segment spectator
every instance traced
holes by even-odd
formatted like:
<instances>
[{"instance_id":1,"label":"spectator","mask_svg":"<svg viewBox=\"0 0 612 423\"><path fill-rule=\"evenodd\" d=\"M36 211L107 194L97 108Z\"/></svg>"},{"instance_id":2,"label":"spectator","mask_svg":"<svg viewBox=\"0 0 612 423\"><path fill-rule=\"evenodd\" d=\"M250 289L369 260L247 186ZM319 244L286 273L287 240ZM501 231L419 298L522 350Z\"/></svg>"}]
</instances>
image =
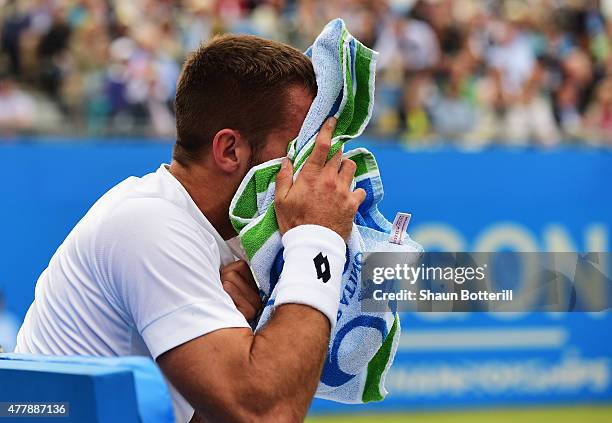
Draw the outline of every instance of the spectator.
<instances>
[{"instance_id":1,"label":"spectator","mask_svg":"<svg viewBox=\"0 0 612 423\"><path fill-rule=\"evenodd\" d=\"M443 85L441 91L436 100L431 106L431 112L434 130L438 135L444 139L461 141L475 129L477 112L470 92L469 67L468 60L470 59L457 57L451 64L449 75L445 85Z\"/></svg>"},{"instance_id":2,"label":"spectator","mask_svg":"<svg viewBox=\"0 0 612 423\"><path fill-rule=\"evenodd\" d=\"M20 89L12 77L5 75L0 75L0 133L4 136L11 136L22 132L26 132L32 129L34 125L35 107L34 102L30 95Z\"/></svg>"},{"instance_id":3,"label":"spectator","mask_svg":"<svg viewBox=\"0 0 612 423\"><path fill-rule=\"evenodd\" d=\"M536 58L532 50L528 39L524 33L522 33L516 24L503 21L497 21L493 23L494 30L493 34L494 44L489 50L486 59L491 71L496 73L499 79L500 89L499 95L504 102L512 103L519 98L524 88L525 84L531 76L536 64Z\"/></svg>"},{"instance_id":4,"label":"spectator","mask_svg":"<svg viewBox=\"0 0 612 423\"><path fill-rule=\"evenodd\" d=\"M544 71L541 65L535 65L528 80L523 82L522 86L518 92L510 94L504 98L506 108L504 119L504 133L499 134L500 138L505 135L507 142L514 144L526 144L531 140L546 146L550 146L559 143L559 136L553 113L553 109L549 97L540 92Z\"/></svg>"},{"instance_id":5,"label":"spectator","mask_svg":"<svg viewBox=\"0 0 612 423\"><path fill-rule=\"evenodd\" d=\"M577 88L571 82L562 84L557 93L556 101L559 125L565 136L573 138L578 138L582 132L582 119L579 109Z\"/></svg>"},{"instance_id":6,"label":"spectator","mask_svg":"<svg viewBox=\"0 0 612 423\"><path fill-rule=\"evenodd\" d=\"M596 91L595 100L590 106L586 113L585 124L587 130L591 137L596 143L609 146L612 146L612 75L601 82Z\"/></svg>"},{"instance_id":7,"label":"spectator","mask_svg":"<svg viewBox=\"0 0 612 423\"><path fill-rule=\"evenodd\" d=\"M417 74L408 78L406 82L403 94L403 100L400 109L401 122L404 128L402 139L408 144L422 144L426 142L430 142L431 124L430 117L427 112L427 101L432 87L429 79L426 74Z\"/></svg>"},{"instance_id":8,"label":"spectator","mask_svg":"<svg viewBox=\"0 0 612 423\"><path fill-rule=\"evenodd\" d=\"M66 55L69 43L71 32L71 28L67 21L66 10L61 7L53 10L52 21L49 29L41 38L38 45L37 52L40 74L40 83L42 88L53 100L57 101L61 108L65 109L60 92L68 63L69 57Z\"/></svg>"},{"instance_id":9,"label":"spectator","mask_svg":"<svg viewBox=\"0 0 612 423\"><path fill-rule=\"evenodd\" d=\"M1 26L0 37L0 41L3 53L6 54L8 63L8 71L14 76L18 76L21 72L21 54L20 43L24 30L30 25L29 17L21 12L17 6L16 1L8 1L4 6L4 18Z\"/></svg>"},{"instance_id":10,"label":"spectator","mask_svg":"<svg viewBox=\"0 0 612 423\"><path fill-rule=\"evenodd\" d=\"M406 71L411 72L428 70L436 65L440 57L438 41L435 34L429 25L425 22L409 18L405 19L393 15L384 27L374 48L380 53L378 68L383 71L387 68L393 66L400 66Z\"/></svg>"}]
</instances>

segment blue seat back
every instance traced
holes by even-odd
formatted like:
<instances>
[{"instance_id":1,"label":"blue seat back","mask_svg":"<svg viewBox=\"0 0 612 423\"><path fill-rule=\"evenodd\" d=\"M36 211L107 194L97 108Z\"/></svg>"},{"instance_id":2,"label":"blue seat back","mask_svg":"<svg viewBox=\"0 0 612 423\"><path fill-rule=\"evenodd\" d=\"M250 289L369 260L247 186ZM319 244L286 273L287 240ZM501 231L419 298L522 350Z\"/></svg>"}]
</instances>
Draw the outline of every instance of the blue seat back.
<instances>
[{"instance_id":1,"label":"blue seat back","mask_svg":"<svg viewBox=\"0 0 612 423\"><path fill-rule=\"evenodd\" d=\"M69 404L69 417L61 418L62 422L121 423L141 422L146 423L170 423L174 421L172 407L167 387L159 369L152 360L144 357L125 357L109 358L74 356L66 357L24 355L18 354L0 354L0 402L29 403L46 403L53 402ZM30 418L20 418L19 421L26 423ZM40 418L32 418L32 421L40 421Z\"/></svg>"}]
</instances>

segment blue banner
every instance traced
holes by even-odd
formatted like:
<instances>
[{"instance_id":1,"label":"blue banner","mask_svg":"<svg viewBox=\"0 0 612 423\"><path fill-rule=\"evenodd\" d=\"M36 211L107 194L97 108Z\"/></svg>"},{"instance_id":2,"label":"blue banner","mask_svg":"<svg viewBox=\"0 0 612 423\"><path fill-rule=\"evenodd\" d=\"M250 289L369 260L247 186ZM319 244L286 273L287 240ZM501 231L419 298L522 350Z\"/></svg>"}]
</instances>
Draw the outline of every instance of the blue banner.
<instances>
[{"instance_id":1,"label":"blue banner","mask_svg":"<svg viewBox=\"0 0 612 423\"><path fill-rule=\"evenodd\" d=\"M391 221L397 210L413 214L409 233L431 251L609 251L612 204L609 185L612 180L612 153L604 151L565 149L552 151L524 150L489 150L469 153L447 150L432 152L409 152L398 147L368 143L379 161L385 192L381 210ZM452 314L423 313L402 315L403 333L399 351L386 385L391 393L383 403L356 408L315 400L314 411L334 411L430 409L449 407L612 401L610 358L612 354L612 319L608 313ZM0 147L2 165L0 223L3 237L0 272L0 288L5 292L8 307L22 317L33 299L35 282L59 244L97 198L112 186L131 175L141 175L155 170L161 162L170 161L170 146L158 144L24 144Z\"/></svg>"},{"instance_id":2,"label":"blue banner","mask_svg":"<svg viewBox=\"0 0 612 423\"><path fill-rule=\"evenodd\" d=\"M383 402L360 406L342 405L322 400L315 400L311 409L315 412L404 411L453 409L472 407L512 407L524 405L566 405L580 403L612 402L612 342L609 337L612 321L609 313L404 313L402 317L402 333L398 352L386 383L389 394Z\"/></svg>"}]
</instances>

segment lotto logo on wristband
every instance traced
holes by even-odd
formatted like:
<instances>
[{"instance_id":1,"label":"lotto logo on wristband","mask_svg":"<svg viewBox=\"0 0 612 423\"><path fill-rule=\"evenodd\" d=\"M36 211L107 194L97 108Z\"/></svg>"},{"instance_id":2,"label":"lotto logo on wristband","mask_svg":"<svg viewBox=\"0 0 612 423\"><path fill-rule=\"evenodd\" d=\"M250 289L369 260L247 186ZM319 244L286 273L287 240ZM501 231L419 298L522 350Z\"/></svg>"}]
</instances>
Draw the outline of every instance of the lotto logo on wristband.
<instances>
[{"instance_id":1,"label":"lotto logo on wristband","mask_svg":"<svg viewBox=\"0 0 612 423\"><path fill-rule=\"evenodd\" d=\"M313 260L317 274L317 279L322 279L323 283L328 282L331 277L330 267L329 262L327 256L323 256L321 252L313 259Z\"/></svg>"}]
</instances>

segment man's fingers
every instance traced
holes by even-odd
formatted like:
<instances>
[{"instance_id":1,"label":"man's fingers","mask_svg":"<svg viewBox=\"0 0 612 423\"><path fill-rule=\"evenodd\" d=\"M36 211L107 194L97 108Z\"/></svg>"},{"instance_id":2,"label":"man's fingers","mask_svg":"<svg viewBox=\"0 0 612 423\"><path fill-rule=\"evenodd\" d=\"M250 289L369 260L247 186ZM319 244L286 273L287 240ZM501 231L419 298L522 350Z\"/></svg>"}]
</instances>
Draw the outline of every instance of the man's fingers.
<instances>
[{"instance_id":1,"label":"man's fingers","mask_svg":"<svg viewBox=\"0 0 612 423\"><path fill-rule=\"evenodd\" d=\"M239 290L240 295L252 305L256 308L261 308L261 299L258 293L258 290L254 289L252 282L245 278L235 270L232 270L227 272L222 273L221 278L223 282L223 285L230 284Z\"/></svg>"},{"instance_id":2,"label":"man's fingers","mask_svg":"<svg viewBox=\"0 0 612 423\"><path fill-rule=\"evenodd\" d=\"M291 162L289 158L285 157L281 163L281 168L276 177L275 198L283 200L287 195L293 183L293 167Z\"/></svg>"},{"instance_id":3,"label":"man's fingers","mask_svg":"<svg viewBox=\"0 0 612 423\"><path fill-rule=\"evenodd\" d=\"M258 294L257 294L248 287L234 280L227 280L224 284L224 288L226 285L235 288L236 295L241 299L245 301L257 311L262 308L262 303L261 299Z\"/></svg>"},{"instance_id":4,"label":"man's fingers","mask_svg":"<svg viewBox=\"0 0 612 423\"><path fill-rule=\"evenodd\" d=\"M226 281L222 283L224 289L228 294L234 303L236 307L245 317L249 322L255 318L261 307L254 305L243 295L243 291L231 281Z\"/></svg>"},{"instance_id":5,"label":"man's fingers","mask_svg":"<svg viewBox=\"0 0 612 423\"><path fill-rule=\"evenodd\" d=\"M322 126L320 131L316 138L314 147L305 164L306 165L318 168L323 168L327 160L327 158L331 144L332 135L336 125L336 118L328 118Z\"/></svg>"},{"instance_id":6,"label":"man's fingers","mask_svg":"<svg viewBox=\"0 0 612 423\"><path fill-rule=\"evenodd\" d=\"M357 208L362 204L366 197L366 193L364 189L360 188L357 188L350 194L352 199L355 201L356 207Z\"/></svg>"},{"instance_id":7,"label":"man's fingers","mask_svg":"<svg viewBox=\"0 0 612 423\"><path fill-rule=\"evenodd\" d=\"M224 267L221 272L223 274L228 271L236 271L247 284L253 290L257 293L259 292L259 288L256 283L250 268L248 264L245 260L238 260L231 263Z\"/></svg>"},{"instance_id":8,"label":"man's fingers","mask_svg":"<svg viewBox=\"0 0 612 423\"><path fill-rule=\"evenodd\" d=\"M340 182L345 185L350 186L356 170L356 163L349 159L344 159L346 160L342 160L340 169L338 173Z\"/></svg>"},{"instance_id":9,"label":"man's fingers","mask_svg":"<svg viewBox=\"0 0 612 423\"><path fill-rule=\"evenodd\" d=\"M261 298L259 295L258 290L254 290L252 286L248 280L241 279L241 280L234 279L234 280L229 281L233 284L240 289L244 298L254 307L257 309L261 308L262 304Z\"/></svg>"},{"instance_id":10,"label":"man's fingers","mask_svg":"<svg viewBox=\"0 0 612 423\"><path fill-rule=\"evenodd\" d=\"M262 307L262 303L259 294L259 289L255 281L251 271L246 261L242 260L238 260L227 265L222 268L220 274L223 286L235 302L234 296L239 296L242 300L247 302L258 312Z\"/></svg>"},{"instance_id":11,"label":"man's fingers","mask_svg":"<svg viewBox=\"0 0 612 423\"><path fill-rule=\"evenodd\" d=\"M342 160L342 149L340 148L325 165L325 169L327 169L335 175L339 172L341 166Z\"/></svg>"}]
</instances>

